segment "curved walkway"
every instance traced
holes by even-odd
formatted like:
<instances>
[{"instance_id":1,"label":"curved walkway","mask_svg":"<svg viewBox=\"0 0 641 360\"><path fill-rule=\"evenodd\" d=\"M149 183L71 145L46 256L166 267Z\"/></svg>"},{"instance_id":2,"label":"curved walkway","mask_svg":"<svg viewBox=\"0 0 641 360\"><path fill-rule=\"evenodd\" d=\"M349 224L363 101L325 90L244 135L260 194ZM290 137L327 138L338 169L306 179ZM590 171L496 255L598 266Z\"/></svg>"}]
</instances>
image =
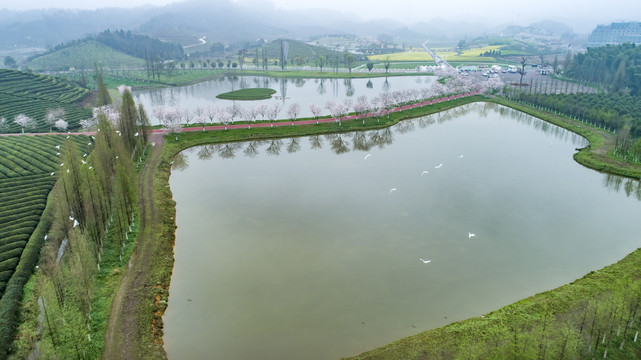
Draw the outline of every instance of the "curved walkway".
<instances>
[{"instance_id":1,"label":"curved walkway","mask_svg":"<svg viewBox=\"0 0 641 360\"><path fill-rule=\"evenodd\" d=\"M239 129L249 129L255 127L266 127L289 126L312 125L318 123L328 123L353 120L374 117L374 113L370 112L368 113L348 116L337 118L327 118L303 120L287 121L280 120L276 122L263 122L251 124L240 124L218 125L191 127L181 129L182 132L209 131ZM384 112L383 115L403 111L420 107L471 96L478 95L480 91L470 92L416 103L393 108ZM171 132L164 129L156 129L151 132L166 134Z\"/></svg>"}]
</instances>

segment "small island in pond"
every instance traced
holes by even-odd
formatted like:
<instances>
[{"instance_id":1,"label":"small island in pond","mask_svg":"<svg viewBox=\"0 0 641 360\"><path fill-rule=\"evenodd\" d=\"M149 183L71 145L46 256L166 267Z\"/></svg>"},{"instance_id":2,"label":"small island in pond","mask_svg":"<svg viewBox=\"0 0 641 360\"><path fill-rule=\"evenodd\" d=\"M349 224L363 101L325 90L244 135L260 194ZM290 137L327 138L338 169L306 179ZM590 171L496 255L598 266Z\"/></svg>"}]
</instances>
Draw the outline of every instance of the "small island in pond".
<instances>
[{"instance_id":1,"label":"small island in pond","mask_svg":"<svg viewBox=\"0 0 641 360\"><path fill-rule=\"evenodd\" d=\"M215 96L220 99L231 100L263 100L271 98L273 94L277 91L269 88L248 88L219 94L220 95Z\"/></svg>"}]
</instances>

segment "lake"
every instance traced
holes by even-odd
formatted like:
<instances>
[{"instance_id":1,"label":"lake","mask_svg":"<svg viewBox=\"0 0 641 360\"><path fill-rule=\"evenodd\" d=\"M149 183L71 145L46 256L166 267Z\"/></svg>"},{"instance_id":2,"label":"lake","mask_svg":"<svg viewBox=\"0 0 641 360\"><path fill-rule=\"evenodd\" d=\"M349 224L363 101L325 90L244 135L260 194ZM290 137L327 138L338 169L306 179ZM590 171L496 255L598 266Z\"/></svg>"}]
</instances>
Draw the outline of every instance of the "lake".
<instances>
[{"instance_id":1,"label":"lake","mask_svg":"<svg viewBox=\"0 0 641 360\"><path fill-rule=\"evenodd\" d=\"M488 312L518 300L575 280L589 272L615 262L639 247L638 220L641 216L641 190L639 182L601 174L573 162L572 154L587 143L582 137L519 112L490 103L474 103L377 131L198 147L185 150L175 159L170 182L177 209L175 264L164 322L164 345L171 359L335 359L356 354L410 335Z\"/></svg>"},{"instance_id":2,"label":"lake","mask_svg":"<svg viewBox=\"0 0 641 360\"><path fill-rule=\"evenodd\" d=\"M133 94L136 103L144 106L153 125L159 124L158 119L153 116L153 108L159 106L178 107L192 111L198 107L205 108L209 106L228 107L235 103L240 107L253 107L263 104L270 105L278 101L283 105L279 119L287 118L286 107L294 103L299 103L301 110L299 117L312 117L309 104L315 104L323 109L323 115L329 115L329 111L324 107L327 101L339 102L346 98L351 98L354 103L357 97L364 95L369 99L379 96L382 92L390 92L415 88L419 89L431 87L435 77L431 76L408 76L384 78L358 79L324 79L280 78L253 76L228 76L187 86L157 89L135 90ZM256 101L234 101L217 99L216 95L234 90L258 87L271 88L277 91L272 99Z\"/></svg>"}]
</instances>

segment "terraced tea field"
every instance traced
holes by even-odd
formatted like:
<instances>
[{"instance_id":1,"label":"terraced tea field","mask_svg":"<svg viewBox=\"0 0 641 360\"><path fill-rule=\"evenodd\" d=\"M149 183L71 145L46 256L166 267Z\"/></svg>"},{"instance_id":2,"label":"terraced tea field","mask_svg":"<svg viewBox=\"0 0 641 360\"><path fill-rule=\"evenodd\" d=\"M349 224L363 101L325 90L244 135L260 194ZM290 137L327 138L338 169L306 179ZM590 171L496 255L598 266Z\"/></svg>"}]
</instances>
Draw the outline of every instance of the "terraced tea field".
<instances>
[{"instance_id":1,"label":"terraced tea field","mask_svg":"<svg viewBox=\"0 0 641 360\"><path fill-rule=\"evenodd\" d=\"M24 249L39 221L46 204L47 197L56 180L56 172L59 167L59 151L56 146L61 145L67 137L63 135L50 135L46 136L14 136L0 137L0 195L0 298L4 295L5 288L20 261ZM91 139L86 136L72 136L73 141L79 150L87 153L91 148Z\"/></svg>"},{"instance_id":2,"label":"terraced tea field","mask_svg":"<svg viewBox=\"0 0 641 360\"><path fill-rule=\"evenodd\" d=\"M34 74L14 70L0 69L0 118L5 118L10 125L1 132L17 133L22 131L21 127L13 122L14 117L22 113L36 120L36 127L27 131L36 132L47 132L52 128L43 121L49 109L63 108L65 112L64 120L69 123L68 130L78 129L80 120L91 117L91 111L80 107L77 104L89 95L89 90L79 87L73 83L50 76Z\"/></svg>"}]
</instances>

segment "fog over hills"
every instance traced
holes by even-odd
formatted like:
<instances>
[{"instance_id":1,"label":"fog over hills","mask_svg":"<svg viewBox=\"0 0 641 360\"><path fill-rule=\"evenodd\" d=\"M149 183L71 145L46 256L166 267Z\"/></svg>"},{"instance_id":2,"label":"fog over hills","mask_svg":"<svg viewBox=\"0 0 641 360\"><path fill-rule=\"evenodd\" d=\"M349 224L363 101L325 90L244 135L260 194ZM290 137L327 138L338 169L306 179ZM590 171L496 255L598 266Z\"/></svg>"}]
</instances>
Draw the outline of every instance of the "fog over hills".
<instances>
[{"instance_id":1,"label":"fog over hills","mask_svg":"<svg viewBox=\"0 0 641 360\"><path fill-rule=\"evenodd\" d=\"M53 9L20 11L0 10L0 50L27 48L47 48L60 43L82 38L109 29L124 29L187 45L195 42L199 37L206 36L208 40L229 43L240 41L253 41L259 38L270 40L283 37L306 40L311 36L326 34L347 34L376 37L381 34L389 35L398 42L419 43L425 40L455 40L479 36L522 31L533 28L537 31L549 31L558 35L563 32L572 32L572 27L561 23L541 20L536 24L517 25L510 18L502 18L491 24L479 20L460 20L460 14L454 14L446 19L442 17L434 17L409 23L387 19L363 20L356 13L322 9L284 10L265 0L247 0L239 2L228 0L187 0L163 6L146 6L130 8L103 8L95 10L73 10Z\"/></svg>"}]
</instances>

